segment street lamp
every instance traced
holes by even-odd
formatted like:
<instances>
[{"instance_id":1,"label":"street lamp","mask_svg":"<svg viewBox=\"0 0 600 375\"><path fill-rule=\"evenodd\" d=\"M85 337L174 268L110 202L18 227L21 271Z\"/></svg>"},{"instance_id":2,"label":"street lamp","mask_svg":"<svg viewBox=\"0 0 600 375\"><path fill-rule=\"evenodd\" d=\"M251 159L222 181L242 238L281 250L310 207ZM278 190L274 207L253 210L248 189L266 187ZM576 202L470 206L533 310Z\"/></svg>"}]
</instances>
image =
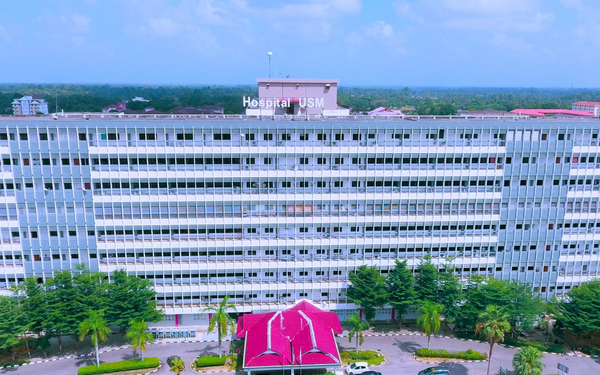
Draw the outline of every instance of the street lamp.
<instances>
[{"instance_id":1,"label":"street lamp","mask_svg":"<svg viewBox=\"0 0 600 375\"><path fill-rule=\"evenodd\" d=\"M272 52L267 52L269 63L269 78L271 78L271 58L273 54Z\"/></svg>"}]
</instances>

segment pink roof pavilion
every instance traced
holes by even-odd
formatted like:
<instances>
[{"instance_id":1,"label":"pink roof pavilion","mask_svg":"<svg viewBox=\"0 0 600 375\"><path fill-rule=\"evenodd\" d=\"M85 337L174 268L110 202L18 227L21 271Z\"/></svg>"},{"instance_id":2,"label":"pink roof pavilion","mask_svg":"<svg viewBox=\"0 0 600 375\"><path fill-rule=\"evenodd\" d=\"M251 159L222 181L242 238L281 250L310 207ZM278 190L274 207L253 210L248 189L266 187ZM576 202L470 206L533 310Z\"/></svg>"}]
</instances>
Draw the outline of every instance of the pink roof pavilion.
<instances>
[{"instance_id":1,"label":"pink roof pavilion","mask_svg":"<svg viewBox=\"0 0 600 375\"><path fill-rule=\"evenodd\" d=\"M266 371L274 369L340 367L341 363L339 352L334 334L343 333L336 313L324 311L304 299L291 308L284 311L259 314L246 314L238 319L236 337L245 338L244 361L243 367L250 375L252 371Z\"/></svg>"}]
</instances>

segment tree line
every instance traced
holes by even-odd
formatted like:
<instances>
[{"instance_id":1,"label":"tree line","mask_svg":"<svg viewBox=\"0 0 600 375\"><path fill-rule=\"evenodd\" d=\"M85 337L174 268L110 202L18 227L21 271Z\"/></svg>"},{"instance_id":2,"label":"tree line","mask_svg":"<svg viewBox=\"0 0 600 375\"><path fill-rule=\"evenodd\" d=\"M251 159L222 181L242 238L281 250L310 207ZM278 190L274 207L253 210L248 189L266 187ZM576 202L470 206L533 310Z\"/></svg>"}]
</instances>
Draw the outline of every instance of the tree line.
<instances>
[{"instance_id":1,"label":"tree line","mask_svg":"<svg viewBox=\"0 0 600 375\"><path fill-rule=\"evenodd\" d=\"M129 326L136 322L140 323L161 321L163 315L162 311L157 309L154 297L156 293L151 282L128 274L123 270L114 271L109 282L106 274L89 270L82 265L78 265L75 271L60 271L43 283L38 283L38 279L32 277L11 288L12 296L0 296L0 349L11 350L14 361L16 347L23 341L30 357L30 339L38 350L45 350L50 347L50 338L56 338L62 353L62 336L72 336L78 343L91 333L95 346L111 331L102 327L115 326L124 336ZM139 324L135 328L139 331Z\"/></svg>"},{"instance_id":2,"label":"tree line","mask_svg":"<svg viewBox=\"0 0 600 375\"><path fill-rule=\"evenodd\" d=\"M399 322L411 307L418 307L420 315L434 316L443 312L446 323L454 324L457 330L476 332L481 313L492 305L504 315L509 326L511 336L518 335L521 331L531 329L538 323L542 324L544 319L556 319L555 332L557 336L575 335L576 340L574 347L578 350L587 338L588 345L600 331L600 279L584 283L570 291L559 299L555 297L550 301L544 300L529 284L508 280L502 280L478 275L472 276L463 284L454 273L454 269L448 264L438 269L427 256L417 267L414 274L407 266L407 261L396 260L395 268L385 277L374 267L361 266L349 276L350 284L346 293L347 297L362 309L366 320L371 322L375 317L376 309L388 305L395 309L396 318ZM434 324L431 331L436 331Z\"/></svg>"},{"instance_id":3,"label":"tree line","mask_svg":"<svg viewBox=\"0 0 600 375\"><path fill-rule=\"evenodd\" d=\"M351 106L355 111L367 112L380 106L401 109L411 114L432 115L453 115L459 110L478 110L491 109L509 111L519 108L559 108L570 109L573 102L582 100L589 101L600 101L600 90L586 89L465 88L438 88L350 87L340 86L338 92L338 103L347 109ZM27 95L36 95L48 100L50 112L54 112L58 105L58 111L73 112L99 112L103 107L140 96L150 102L129 102L128 109L142 109L149 106L163 112L178 106L187 106L218 105L224 107L227 114L244 113L242 98L246 96L255 97L259 94L256 85L222 86L215 85L209 86L90 85L56 84L1 84L0 89L0 114L12 114L12 100Z\"/></svg>"}]
</instances>

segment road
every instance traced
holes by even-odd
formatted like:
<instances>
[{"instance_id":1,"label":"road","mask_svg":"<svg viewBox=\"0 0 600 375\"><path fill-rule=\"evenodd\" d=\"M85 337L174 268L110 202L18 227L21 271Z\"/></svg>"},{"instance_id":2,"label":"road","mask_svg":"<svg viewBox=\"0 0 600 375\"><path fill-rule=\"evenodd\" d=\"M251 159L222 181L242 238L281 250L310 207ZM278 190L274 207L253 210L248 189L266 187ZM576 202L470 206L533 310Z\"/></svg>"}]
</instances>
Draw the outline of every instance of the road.
<instances>
[{"instance_id":1,"label":"road","mask_svg":"<svg viewBox=\"0 0 600 375\"><path fill-rule=\"evenodd\" d=\"M412 355L415 350L427 346L427 338L423 336L370 336L366 338L361 349L381 350L387 357L386 363L375 368L384 375L391 375L408 374L415 375L421 370L430 366L415 360ZM93 364L94 355L92 351L88 358L72 358L2 370L0 374L23 375L61 375L76 374L77 368L86 365ZM159 343L148 346L144 356L157 356L164 362L169 355L179 355L188 364L200 355L217 352L217 344L210 342L197 342L195 343L171 343L165 344ZM551 354L547 354L542 361L547 365L543 374L558 374L557 363L562 363L570 368L570 374L600 374L600 359L563 356ZM445 348L451 350L465 350L470 348L477 351L488 352L488 344L444 338L433 338L432 343L432 348ZM512 369L512 359L517 349L507 348L498 345L494 347L491 369L491 374L498 374L500 366L505 368ZM447 366L451 368L452 375L477 375L486 374L487 362L478 363L454 363ZM108 362L124 360L133 358L133 353L131 349L122 349L101 353L101 361ZM338 342L341 349L354 349L354 342L349 343L347 337L339 337ZM169 374L168 367L164 365L156 374ZM223 342L224 349L229 346L229 342Z\"/></svg>"}]
</instances>

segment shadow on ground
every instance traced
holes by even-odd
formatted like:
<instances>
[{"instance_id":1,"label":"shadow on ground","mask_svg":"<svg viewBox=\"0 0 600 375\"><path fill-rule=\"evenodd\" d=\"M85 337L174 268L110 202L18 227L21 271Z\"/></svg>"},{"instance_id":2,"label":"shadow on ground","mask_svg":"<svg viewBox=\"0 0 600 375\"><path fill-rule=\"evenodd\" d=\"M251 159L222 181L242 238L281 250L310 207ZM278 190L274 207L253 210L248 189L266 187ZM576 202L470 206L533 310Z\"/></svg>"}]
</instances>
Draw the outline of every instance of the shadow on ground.
<instances>
[{"instance_id":1,"label":"shadow on ground","mask_svg":"<svg viewBox=\"0 0 600 375\"><path fill-rule=\"evenodd\" d=\"M415 353L417 349L421 348L421 345L413 341L401 341L398 339L396 339L393 345L399 347L401 351L409 353Z\"/></svg>"}]
</instances>

